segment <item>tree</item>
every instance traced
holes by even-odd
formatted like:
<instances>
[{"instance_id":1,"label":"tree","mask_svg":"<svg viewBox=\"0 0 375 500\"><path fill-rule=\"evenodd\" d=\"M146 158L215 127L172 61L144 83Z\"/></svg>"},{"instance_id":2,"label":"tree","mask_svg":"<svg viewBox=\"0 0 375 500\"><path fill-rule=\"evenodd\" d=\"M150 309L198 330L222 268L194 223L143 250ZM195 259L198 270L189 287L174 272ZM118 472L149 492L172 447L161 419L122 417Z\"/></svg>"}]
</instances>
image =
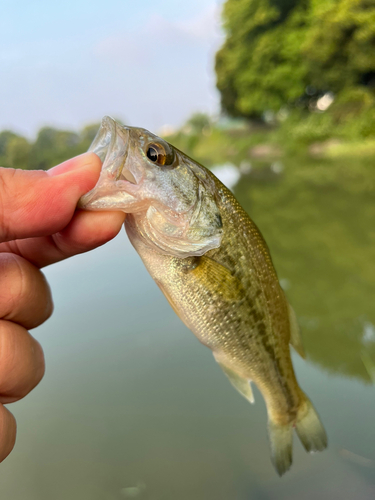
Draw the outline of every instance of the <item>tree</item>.
<instances>
[{"instance_id":1,"label":"tree","mask_svg":"<svg viewBox=\"0 0 375 500\"><path fill-rule=\"evenodd\" d=\"M345 88L361 85L375 87L375 2L371 0L310 0L308 28L303 46L301 47L302 55L308 59L310 68L309 76L311 85L324 87L336 93L340 92Z\"/></svg>"},{"instance_id":2,"label":"tree","mask_svg":"<svg viewBox=\"0 0 375 500\"><path fill-rule=\"evenodd\" d=\"M27 169L48 169L70 158L83 153L87 151L93 140L101 124L97 123L85 126L80 133L61 130L50 127L45 127L40 130L34 143L31 144L27 139L13 132L8 130L0 132L0 165L7 167Z\"/></svg>"},{"instance_id":3,"label":"tree","mask_svg":"<svg viewBox=\"0 0 375 500\"><path fill-rule=\"evenodd\" d=\"M217 85L221 95L222 110L233 116L258 117L266 110L278 111L282 107L294 104L304 96L306 88L313 89L317 96L329 91L337 95L349 88L366 87L370 92L374 92L375 80L375 6L373 0L227 0L224 6L223 15L226 40L216 56Z\"/></svg>"},{"instance_id":4,"label":"tree","mask_svg":"<svg viewBox=\"0 0 375 500\"><path fill-rule=\"evenodd\" d=\"M31 149L29 168L34 169L47 169L72 157L83 152L79 146L80 139L78 134L68 131L64 131L48 127L44 127L39 132L36 140Z\"/></svg>"},{"instance_id":5,"label":"tree","mask_svg":"<svg viewBox=\"0 0 375 500\"><path fill-rule=\"evenodd\" d=\"M188 120L186 123L186 127L191 130L192 133L196 134L200 134L211 127L211 119L207 114L203 113L194 113Z\"/></svg>"},{"instance_id":6,"label":"tree","mask_svg":"<svg viewBox=\"0 0 375 500\"><path fill-rule=\"evenodd\" d=\"M28 142L26 138L19 136L15 136L8 141L7 153L5 163L5 165L14 168L28 169L29 158L31 147L30 143Z\"/></svg>"},{"instance_id":7,"label":"tree","mask_svg":"<svg viewBox=\"0 0 375 500\"><path fill-rule=\"evenodd\" d=\"M10 131L4 131L0 133L0 165L5 167L20 168L26 169L28 165L30 150L31 146L27 139Z\"/></svg>"}]
</instances>

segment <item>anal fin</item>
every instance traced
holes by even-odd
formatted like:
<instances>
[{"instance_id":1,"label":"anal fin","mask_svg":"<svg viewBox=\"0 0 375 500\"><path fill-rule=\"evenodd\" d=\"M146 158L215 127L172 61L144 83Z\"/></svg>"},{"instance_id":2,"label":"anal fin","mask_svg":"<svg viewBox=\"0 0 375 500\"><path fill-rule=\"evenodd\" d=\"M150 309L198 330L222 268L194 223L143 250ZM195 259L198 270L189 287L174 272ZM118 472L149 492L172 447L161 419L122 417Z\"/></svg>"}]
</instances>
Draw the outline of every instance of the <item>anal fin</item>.
<instances>
[{"instance_id":1,"label":"anal fin","mask_svg":"<svg viewBox=\"0 0 375 500\"><path fill-rule=\"evenodd\" d=\"M295 313L293 309L289 303L287 303L289 316L290 332L290 338L289 342L295 350L301 357L305 359L306 357L301 338L300 331Z\"/></svg>"},{"instance_id":2,"label":"anal fin","mask_svg":"<svg viewBox=\"0 0 375 500\"><path fill-rule=\"evenodd\" d=\"M254 398L252 390L250 383L251 381L239 375L233 370L229 368L220 361L214 354L215 359L223 371L227 376L232 385L234 386L237 391L251 403L254 403Z\"/></svg>"}]
</instances>

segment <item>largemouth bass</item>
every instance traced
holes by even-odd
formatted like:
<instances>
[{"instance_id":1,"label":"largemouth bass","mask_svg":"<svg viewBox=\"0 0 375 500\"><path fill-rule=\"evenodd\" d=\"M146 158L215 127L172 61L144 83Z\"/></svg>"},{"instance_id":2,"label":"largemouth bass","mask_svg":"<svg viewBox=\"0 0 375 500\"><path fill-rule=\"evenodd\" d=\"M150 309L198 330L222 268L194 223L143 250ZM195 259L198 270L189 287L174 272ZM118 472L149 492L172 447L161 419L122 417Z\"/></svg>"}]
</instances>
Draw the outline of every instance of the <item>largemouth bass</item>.
<instances>
[{"instance_id":1,"label":"largemouth bass","mask_svg":"<svg viewBox=\"0 0 375 500\"><path fill-rule=\"evenodd\" d=\"M128 236L151 275L181 319L203 344L211 349L216 360L235 388L249 401L253 402L251 382L257 385L266 402L272 462L280 476L288 470L292 462L292 436L294 427L306 451L322 451L327 445L326 433L311 402L298 385L291 361L289 343L304 356L295 315L280 285L266 244L258 229L227 188L208 170L162 139L144 129L122 126L106 116L90 149L103 160L102 171L97 185L80 200L80 207L90 210L122 210L128 214L125 225Z\"/></svg>"}]
</instances>

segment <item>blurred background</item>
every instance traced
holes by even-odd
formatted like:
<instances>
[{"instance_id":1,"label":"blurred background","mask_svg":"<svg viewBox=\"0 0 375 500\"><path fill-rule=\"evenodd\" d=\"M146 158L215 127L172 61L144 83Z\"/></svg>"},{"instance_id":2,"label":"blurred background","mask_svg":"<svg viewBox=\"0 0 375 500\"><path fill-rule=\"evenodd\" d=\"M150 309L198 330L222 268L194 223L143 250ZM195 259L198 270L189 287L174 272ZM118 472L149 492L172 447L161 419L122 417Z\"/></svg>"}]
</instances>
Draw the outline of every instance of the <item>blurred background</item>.
<instances>
[{"instance_id":1,"label":"blurred background","mask_svg":"<svg viewBox=\"0 0 375 500\"><path fill-rule=\"evenodd\" d=\"M214 171L233 192L261 230L269 246L282 285L297 314L308 360L292 355L298 379L318 409L329 436L328 451L309 457L295 439L293 468L280 480L269 463L265 407L259 392L253 407L234 392L212 358L177 318L143 266L124 233L100 249L45 269L53 290L56 308L53 318L33 332L46 351L47 373L39 387L26 399L9 407L18 419L18 442L13 453L0 467L0 498L7 500L112 500L130 498L153 500L213 500L349 498L366 499L375 498L375 441L373 425L375 406L375 198L375 1L369 0L208 0L172 1L68 0L62 3L1 0L0 35L0 164L8 168L47 169L88 149L103 115L109 114L126 124L148 128Z\"/></svg>"}]
</instances>

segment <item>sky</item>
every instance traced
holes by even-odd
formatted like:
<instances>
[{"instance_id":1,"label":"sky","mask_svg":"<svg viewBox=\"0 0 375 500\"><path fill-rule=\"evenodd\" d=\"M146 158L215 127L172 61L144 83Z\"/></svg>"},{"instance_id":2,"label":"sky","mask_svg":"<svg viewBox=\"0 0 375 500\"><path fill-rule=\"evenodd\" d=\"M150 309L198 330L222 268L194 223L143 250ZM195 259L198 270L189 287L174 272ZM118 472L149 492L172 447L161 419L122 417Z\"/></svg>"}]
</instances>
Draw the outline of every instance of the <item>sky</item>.
<instances>
[{"instance_id":1,"label":"sky","mask_svg":"<svg viewBox=\"0 0 375 500\"><path fill-rule=\"evenodd\" d=\"M89 123L97 122L105 115L110 115L130 125L144 127L156 132L164 125L180 126L193 112L201 111L213 114L219 112L219 95L215 87L214 54L223 42L220 20L222 0L66 0L62 2L47 0L1 0L0 37L0 130L10 129L33 138L40 127L47 125L76 130Z\"/></svg>"}]
</instances>

